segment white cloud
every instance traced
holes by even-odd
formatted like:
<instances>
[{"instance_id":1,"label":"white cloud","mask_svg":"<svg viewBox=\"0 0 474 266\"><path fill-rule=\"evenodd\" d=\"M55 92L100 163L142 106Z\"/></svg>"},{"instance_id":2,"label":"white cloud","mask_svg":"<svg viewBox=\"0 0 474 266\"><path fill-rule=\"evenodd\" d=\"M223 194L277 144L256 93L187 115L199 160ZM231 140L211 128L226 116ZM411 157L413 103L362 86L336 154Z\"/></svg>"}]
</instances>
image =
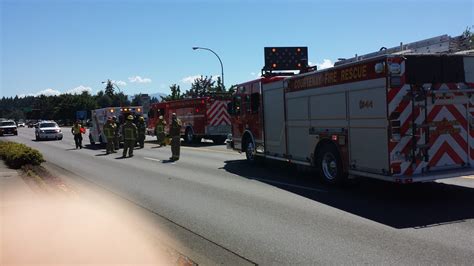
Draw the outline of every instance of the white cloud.
<instances>
[{"instance_id":1,"label":"white cloud","mask_svg":"<svg viewBox=\"0 0 474 266\"><path fill-rule=\"evenodd\" d=\"M68 93L69 94L80 94L84 91L86 91L92 94L92 88L81 85L79 86L74 88L66 91L64 93L54 89L50 88L34 93L21 94L17 97L22 98L29 96L38 96L42 95L49 96L56 96L62 94Z\"/></svg>"},{"instance_id":2,"label":"white cloud","mask_svg":"<svg viewBox=\"0 0 474 266\"><path fill-rule=\"evenodd\" d=\"M61 94L61 92L57 90L49 88L44 90L43 90L35 94L35 96L45 95L46 96L50 96L57 95Z\"/></svg>"},{"instance_id":3,"label":"white cloud","mask_svg":"<svg viewBox=\"0 0 474 266\"><path fill-rule=\"evenodd\" d=\"M191 84L195 81L194 80L201 77L201 75L194 75L186 77L185 77L181 79L181 81L182 83Z\"/></svg>"},{"instance_id":4,"label":"white cloud","mask_svg":"<svg viewBox=\"0 0 474 266\"><path fill-rule=\"evenodd\" d=\"M125 86L128 84L124 81L120 81L122 80L116 81L113 80L112 82L119 86ZM151 80L150 81L151 83Z\"/></svg>"},{"instance_id":5,"label":"white cloud","mask_svg":"<svg viewBox=\"0 0 474 266\"><path fill-rule=\"evenodd\" d=\"M317 69L319 70L332 67L334 66L334 63L329 59L324 59L322 63L316 63Z\"/></svg>"},{"instance_id":6,"label":"white cloud","mask_svg":"<svg viewBox=\"0 0 474 266\"><path fill-rule=\"evenodd\" d=\"M257 72L251 72L250 75L256 78L262 77L261 76L261 72L259 71L255 71Z\"/></svg>"},{"instance_id":7,"label":"white cloud","mask_svg":"<svg viewBox=\"0 0 474 266\"><path fill-rule=\"evenodd\" d=\"M80 94L85 91L90 92L88 93L92 94L92 88L90 87L86 87L82 85L81 85L77 87L69 90L67 91L66 92L66 93L71 94Z\"/></svg>"},{"instance_id":8,"label":"white cloud","mask_svg":"<svg viewBox=\"0 0 474 266\"><path fill-rule=\"evenodd\" d=\"M151 79L149 78L143 78L139 76L133 76L135 77L130 77L128 78L131 83L151 83Z\"/></svg>"},{"instance_id":9,"label":"white cloud","mask_svg":"<svg viewBox=\"0 0 474 266\"><path fill-rule=\"evenodd\" d=\"M187 84L191 84L195 81L193 80L200 78L202 76L205 78L207 76L199 75L190 75L192 76L185 77L181 79L181 82ZM220 77L220 75L212 75L211 78L213 81L217 81L218 77Z\"/></svg>"}]
</instances>

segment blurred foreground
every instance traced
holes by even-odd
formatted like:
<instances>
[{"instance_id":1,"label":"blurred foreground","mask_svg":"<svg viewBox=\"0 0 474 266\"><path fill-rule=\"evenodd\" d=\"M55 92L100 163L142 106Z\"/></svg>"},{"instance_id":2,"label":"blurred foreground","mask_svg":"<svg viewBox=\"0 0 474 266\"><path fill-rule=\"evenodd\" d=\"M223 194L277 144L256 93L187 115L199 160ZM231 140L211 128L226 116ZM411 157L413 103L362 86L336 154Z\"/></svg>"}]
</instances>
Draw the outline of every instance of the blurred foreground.
<instances>
[{"instance_id":1,"label":"blurred foreground","mask_svg":"<svg viewBox=\"0 0 474 266\"><path fill-rule=\"evenodd\" d=\"M153 237L147 236L140 226L144 221L132 212L120 206L112 199L97 198L93 193L85 195L83 191L78 195L63 184L59 184L60 190L52 188L44 183L32 182L28 181L29 176L20 177L16 171L8 169L0 169L0 216L0 265L35 264L135 264L170 265L193 265L190 260L163 245Z\"/></svg>"}]
</instances>

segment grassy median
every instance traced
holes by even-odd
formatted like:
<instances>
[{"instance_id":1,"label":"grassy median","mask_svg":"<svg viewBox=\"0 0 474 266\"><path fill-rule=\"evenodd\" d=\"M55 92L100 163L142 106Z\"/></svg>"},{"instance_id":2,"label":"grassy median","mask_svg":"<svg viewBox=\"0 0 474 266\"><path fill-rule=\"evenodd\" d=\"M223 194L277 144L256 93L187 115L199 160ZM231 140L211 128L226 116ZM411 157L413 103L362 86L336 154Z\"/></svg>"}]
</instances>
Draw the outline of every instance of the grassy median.
<instances>
[{"instance_id":1,"label":"grassy median","mask_svg":"<svg viewBox=\"0 0 474 266\"><path fill-rule=\"evenodd\" d=\"M0 158L4 160L9 167L14 169L18 169L25 165L39 165L45 161L41 153L37 150L29 147L23 144L12 142L0 141Z\"/></svg>"}]
</instances>

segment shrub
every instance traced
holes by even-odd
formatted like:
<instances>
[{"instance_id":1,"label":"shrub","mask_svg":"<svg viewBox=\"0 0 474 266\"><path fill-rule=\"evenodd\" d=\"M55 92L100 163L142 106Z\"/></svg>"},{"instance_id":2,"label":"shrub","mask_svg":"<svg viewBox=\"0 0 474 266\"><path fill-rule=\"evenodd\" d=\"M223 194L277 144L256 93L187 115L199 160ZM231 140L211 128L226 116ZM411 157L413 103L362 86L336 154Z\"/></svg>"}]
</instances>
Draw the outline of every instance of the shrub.
<instances>
[{"instance_id":1,"label":"shrub","mask_svg":"<svg viewBox=\"0 0 474 266\"><path fill-rule=\"evenodd\" d=\"M23 144L12 142L6 142L0 141L0 158L4 160L9 167L16 169L20 168L24 165L30 164L33 165L40 165L44 160L42 154L37 150L29 147Z\"/></svg>"}]
</instances>

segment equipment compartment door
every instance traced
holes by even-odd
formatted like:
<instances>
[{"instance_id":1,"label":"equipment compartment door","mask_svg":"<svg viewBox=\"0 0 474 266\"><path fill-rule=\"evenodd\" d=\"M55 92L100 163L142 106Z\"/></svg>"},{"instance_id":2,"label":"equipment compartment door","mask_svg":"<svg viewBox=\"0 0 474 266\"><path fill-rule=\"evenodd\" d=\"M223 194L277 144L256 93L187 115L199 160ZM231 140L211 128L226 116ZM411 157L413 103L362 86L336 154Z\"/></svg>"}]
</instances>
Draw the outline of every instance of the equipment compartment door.
<instances>
[{"instance_id":1,"label":"equipment compartment door","mask_svg":"<svg viewBox=\"0 0 474 266\"><path fill-rule=\"evenodd\" d=\"M262 86L263 96L264 120L265 135L264 137L265 147L265 151L268 155L282 157L286 154L286 141L285 118L284 93L283 82L273 82L275 83L266 84Z\"/></svg>"},{"instance_id":2,"label":"equipment compartment door","mask_svg":"<svg viewBox=\"0 0 474 266\"><path fill-rule=\"evenodd\" d=\"M469 162L468 151L468 126L467 111L468 98L464 93L454 92L448 92L452 89L457 90L456 85L444 84L438 88L433 88L433 93L429 94L428 101L428 105L427 126L423 133L429 135L428 161L419 166L425 167L424 171L433 171L440 170L463 167ZM429 132L427 131L429 125Z\"/></svg>"}]
</instances>

